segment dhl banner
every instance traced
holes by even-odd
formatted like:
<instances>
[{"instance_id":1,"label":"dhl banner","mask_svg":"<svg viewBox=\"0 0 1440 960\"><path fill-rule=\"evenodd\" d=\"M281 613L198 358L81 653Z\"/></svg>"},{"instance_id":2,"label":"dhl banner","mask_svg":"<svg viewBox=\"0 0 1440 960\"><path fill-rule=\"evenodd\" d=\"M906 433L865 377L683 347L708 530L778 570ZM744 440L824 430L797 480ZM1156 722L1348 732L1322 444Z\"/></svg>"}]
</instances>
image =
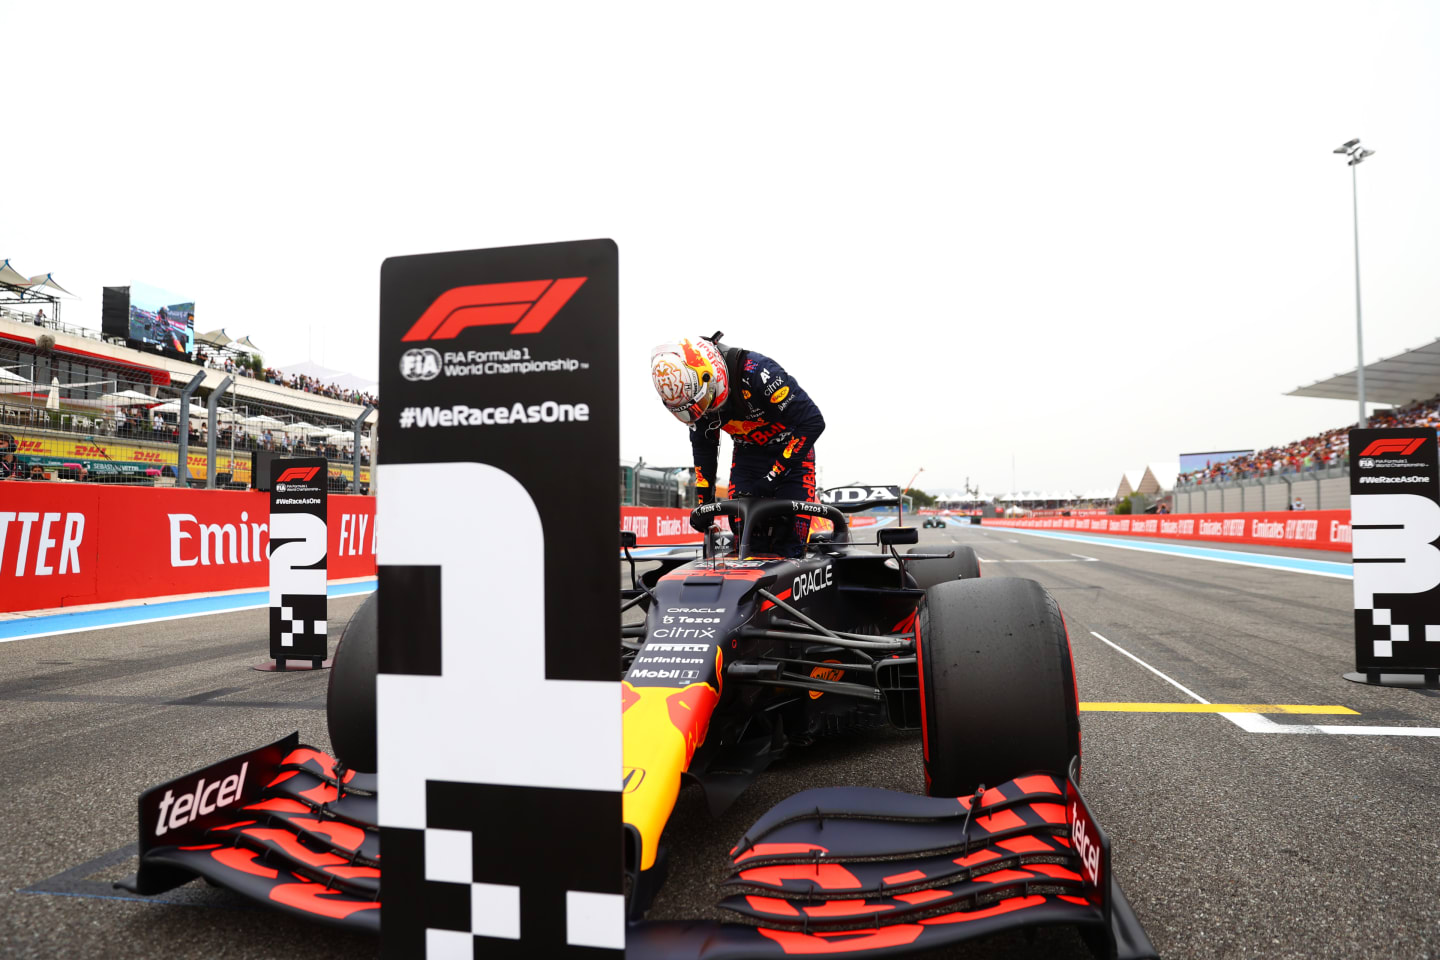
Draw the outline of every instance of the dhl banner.
<instances>
[{"instance_id":1,"label":"dhl banner","mask_svg":"<svg viewBox=\"0 0 1440 960\"><path fill-rule=\"evenodd\" d=\"M1250 544L1265 544L1349 552L1351 548L1351 514L1349 510L1322 510L1316 511L1169 515L1104 516L1100 517L984 518L983 526L1061 530L1078 532Z\"/></svg>"},{"instance_id":2,"label":"dhl banner","mask_svg":"<svg viewBox=\"0 0 1440 960\"><path fill-rule=\"evenodd\" d=\"M176 468L178 461L178 446L107 437L69 436L16 430L9 427L2 430L13 440L17 457L24 466L37 462L49 473L67 463L83 463L93 476L102 477L115 474L144 475L146 468ZM231 473L232 482L249 484L251 480L251 459L249 451L231 451L223 447L217 450L217 473ZM199 479L207 477L205 445L202 441L190 444L187 458L190 476ZM329 463L329 475L350 479L353 472L352 463L337 460ZM370 482L370 468L364 465L361 469L361 483Z\"/></svg>"},{"instance_id":3,"label":"dhl banner","mask_svg":"<svg viewBox=\"0 0 1440 960\"><path fill-rule=\"evenodd\" d=\"M0 613L163 596L262 587L268 584L269 493L218 491L59 482L6 481L0 484ZM366 496L328 497L329 579L375 576L375 498Z\"/></svg>"}]
</instances>

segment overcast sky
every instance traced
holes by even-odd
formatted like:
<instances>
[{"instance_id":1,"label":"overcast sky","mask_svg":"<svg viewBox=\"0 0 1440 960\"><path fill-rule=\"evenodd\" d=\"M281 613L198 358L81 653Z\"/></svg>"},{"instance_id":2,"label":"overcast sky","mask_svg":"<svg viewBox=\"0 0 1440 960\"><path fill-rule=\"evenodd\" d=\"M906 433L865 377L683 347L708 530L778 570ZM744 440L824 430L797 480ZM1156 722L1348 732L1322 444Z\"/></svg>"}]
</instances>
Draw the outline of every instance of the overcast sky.
<instances>
[{"instance_id":1,"label":"overcast sky","mask_svg":"<svg viewBox=\"0 0 1440 960\"><path fill-rule=\"evenodd\" d=\"M774 357L814 396L829 424L816 449L827 482L902 482L923 465L922 487L959 487L967 477L989 491L1023 488L1114 486L1125 468L1187 452L1263 446L1354 420L1353 403L1283 397L1286 390L1355 366L1350 173L1330 149L1355 136L1378 153L1360 168L1360 215L1367 358L1394 354L1440 334L1440 4L1389 4L680 4L76 5L0 2L0 28L25 24L25 42L7 42L0 254L27 275L48 270L82 298L65 306L64 319L99 327L101 285L145 281L196 299L197 327L250 335L273 364L307 359L375 377L379 264L388 255L605 236L621 247L622 456L688 464L687 432L662 409L647 379L652 344L716 330Z\"/></svg>"}]
</instances>

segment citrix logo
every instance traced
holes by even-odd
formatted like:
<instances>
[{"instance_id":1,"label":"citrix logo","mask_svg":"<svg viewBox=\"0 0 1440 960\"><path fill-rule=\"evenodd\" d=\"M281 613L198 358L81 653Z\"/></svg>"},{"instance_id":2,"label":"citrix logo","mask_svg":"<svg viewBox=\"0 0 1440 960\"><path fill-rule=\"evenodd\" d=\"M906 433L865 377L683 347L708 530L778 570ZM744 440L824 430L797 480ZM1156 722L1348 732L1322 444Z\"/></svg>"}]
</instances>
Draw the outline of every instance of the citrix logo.
<instances>
[{"instance_id":1,"label":"citrix logo","mask_svg":"<svg viewBox=\"0 0 1440 960\"><path fill-rule=\"evenodd\" d=\"M511 335L539 333L586 281L586 276L557 279L475 285L452 288L438 296L401 339L406 342L453 339L470 326L509 325Z\"/></svg>"},{"instance_id":2,"label":"citrix logo","mask_svg":"<svg viewBox=\"0 0 1440 960\"><path fill-rule=\"evenodd\" d=\"M160 804L159 815L154 832L157 837L186 825L200 816L207 815L238 800L243 790L248 769L247 760L238 773L208 784L204 778L200 779L192 792L175 798L172 790L167 790Z\"/></svg>"}]
</instances>

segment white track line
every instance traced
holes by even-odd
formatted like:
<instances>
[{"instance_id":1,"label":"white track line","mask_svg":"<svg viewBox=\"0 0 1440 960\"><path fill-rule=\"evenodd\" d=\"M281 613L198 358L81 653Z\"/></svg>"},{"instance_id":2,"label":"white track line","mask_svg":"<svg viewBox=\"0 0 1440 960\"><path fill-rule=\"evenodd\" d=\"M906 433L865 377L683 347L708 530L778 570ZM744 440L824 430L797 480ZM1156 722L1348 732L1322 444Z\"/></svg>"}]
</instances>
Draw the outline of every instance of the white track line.
<instances>
[{"instance_id":1,"label":"white track line","mask_svg":"<svg viewBox=\"0 0 1440 960\"><path fill-rule=\"evenodd\" d=\"M985 560L982 558L978 558L981 562L994 563L1021 563L1025 564L1046 563L1066 563L1089 562L1100 562L1094 558L1064 559L1007 559L1001 560L997 559Z\"/></svg>"},{"instance_id":2,"label":"white track line","mask_svg":"<svg viewBox=\"0 0 1440 960\"><path fill-rule=\"evenodd\" d=\"M1279 724L1263 715L1254 713L1222 712L1218 714L1248 733L1312 734L1432 737L1440 737L1440 727L1398 727L1296 724ZM1212 703L1128 651L1094 631L1089 631L1093 636L1164 680L1188 696L1201 703Z\"/></svg>"},{"instance_id":3,"label":"white track line","mask_svg":"<svg viewBox=\"0 0 1440 960\"><path fill-rule=\"evenodd\" d=\"M1094 631L1090 631L1093 636L1161 678L1191 698L1203 704L1209 704L1212 702L1195 693L1180 683L1128 651Z\"/></svg>"}]
</instances>

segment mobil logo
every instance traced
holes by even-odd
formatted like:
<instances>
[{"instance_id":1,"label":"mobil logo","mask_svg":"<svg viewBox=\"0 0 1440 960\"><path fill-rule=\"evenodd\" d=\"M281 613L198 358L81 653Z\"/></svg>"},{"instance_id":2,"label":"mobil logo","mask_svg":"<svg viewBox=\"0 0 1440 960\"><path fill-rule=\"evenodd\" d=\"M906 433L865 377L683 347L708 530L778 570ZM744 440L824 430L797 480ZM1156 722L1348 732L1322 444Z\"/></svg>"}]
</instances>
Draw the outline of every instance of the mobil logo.
<instances>
[{"instance_id":1,"label":"mobil logo","mask_svg":"<svg viewBox=\"0 0 1440 960\"><path fill-rule=\"evenodd\" d=\"M454 339L466 328L481 326L509 326L511 335L533 334L541 331L586 281L585 277L498 283L457 287L440 294L401 339L410 342Z\"/></svg>"}]
</instances>

